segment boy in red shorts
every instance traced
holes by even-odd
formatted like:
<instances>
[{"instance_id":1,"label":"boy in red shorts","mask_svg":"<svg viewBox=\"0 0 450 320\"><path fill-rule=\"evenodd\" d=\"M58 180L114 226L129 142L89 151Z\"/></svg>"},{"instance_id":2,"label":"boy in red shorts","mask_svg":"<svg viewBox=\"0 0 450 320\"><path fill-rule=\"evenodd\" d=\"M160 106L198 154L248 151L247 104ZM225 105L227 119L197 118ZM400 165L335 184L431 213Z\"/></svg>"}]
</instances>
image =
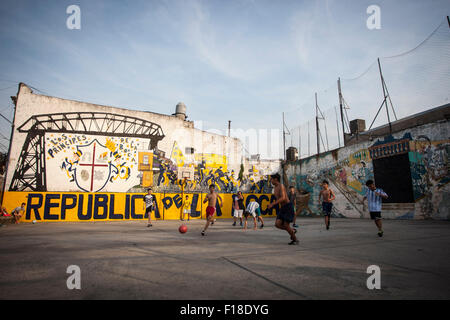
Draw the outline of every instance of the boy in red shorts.
<instances>
[{"instance_id":1,"label":"boy in red shorts","mask_svg":"<svg viewBox=\"0 0 450 320\"><path fill-rule=\"evenodd\" d=\"M213 217L216 210L216 205L217 199L220 199L219 204L221 208L223 206L223 202L221 197L215 192L215 188L214 184L209 186L210 193L206 195L206 197L203 202L204 203L208 202L208 206L206 209L206 215L207 221L204 229L201 233L203 237L204 236L206 231L209 226L210 223L214 223L214 219Z\"/></svg>"}]
</instances>

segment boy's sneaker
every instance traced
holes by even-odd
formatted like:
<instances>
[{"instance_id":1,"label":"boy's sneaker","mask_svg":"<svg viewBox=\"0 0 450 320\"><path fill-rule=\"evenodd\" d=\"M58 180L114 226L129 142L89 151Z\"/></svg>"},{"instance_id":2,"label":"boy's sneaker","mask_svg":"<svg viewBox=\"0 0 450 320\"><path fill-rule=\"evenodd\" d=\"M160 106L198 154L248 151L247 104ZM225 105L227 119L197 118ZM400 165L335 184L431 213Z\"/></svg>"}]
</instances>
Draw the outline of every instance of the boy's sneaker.
<instances>
[{"instance_id":1,"label":"boy's sneaker","mask_svg":"<svg viewBox=\"0 0 450 320\"><path fill-rule=\"evenodd\" d=\"M152 224L148 224L147 227L152 227Z\"/></svg>"},{"instance_id":2,"label":"boy's sneaker","mask_svg":"<svg viewBox=\"0 0 450 320\"><path fill-rule=\"evenodd\" d=\"M260 227L261 230L264 226L264 225L263 223Z\"/></svg>"},{"instance_id":3,"label":"boy's sneaker","mask_svg":"<svg viewBox=\"0 0 450 320\"><path fill-rule=\"evenodd\" d=\"M379 237L382 237L383 235L383 231L379 231L378 234Z\"/></svg>"},{"instance_id":4,"label":"boy's sneaker","mask_svg":"<svg viewBox=\"0 0 450 320\"><path fill-rule=\"evenodd\" d=\"M295 228L296 228L300 227L296 224L293 224L294 229Z\"/></svg>"},{"instance_id":5,"label":"boy's sneaker","mask_svg":"<svg viewBox=\"0 0 450 320\"><path fill-rule=\"evenodd\" d=\"M293 240L288 244L291 245L298 245L299 244L299 240Z\"/></svg>"},{"instance_id":6,"label":"boy's sneaker","mask_svg":"<svg viewBox=\"0 0 450 320\"><path fill-rule=\"evenodd\" d=\"M205 231L202 231L201 234L203 236L205 236Z\"/></svg>"}]
</instances>

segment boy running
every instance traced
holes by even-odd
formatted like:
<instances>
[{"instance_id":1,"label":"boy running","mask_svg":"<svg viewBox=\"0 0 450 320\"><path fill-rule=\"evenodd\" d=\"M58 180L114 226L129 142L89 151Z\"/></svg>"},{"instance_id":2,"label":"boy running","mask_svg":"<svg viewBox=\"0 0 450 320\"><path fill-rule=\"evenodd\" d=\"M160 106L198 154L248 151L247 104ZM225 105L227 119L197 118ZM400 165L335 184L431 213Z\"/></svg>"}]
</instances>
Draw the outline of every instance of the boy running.
<instances>
[{"instance_id":1,"label":"boy running","mask_svg":"<svg viewBox=\"0 0 450 320\"><path fill-rule=\"evenodd\" d=\"M367 187L365 196L363 201L368 200L368 208L370 213L371 219L375 221L375 223L378 228L378 236L381 237L383 236L382 223L381 216L382 202L382 198L387 200L388 196L381 188L376 188L373 180L369 180L365 183Z\"/></svg>"},{"instance_id":2,"label":"boy running","mask_svg":"<svg viewBox=\"0 0 450 320\"><path fill-rule=\"evenodd\" d=\"M206 215L207 221L204 230L201 232L202 236L205 236L206 231L210 223L213 225L214 221L213 217L216 210L216 203L218 198L220 207L222 207L223 203L222 199L219 194L215 192L215 187L212 183L209 187L210 193L206 195L206 196L203 202L204 203L208 202L208 206L206 209Z\"/></svg>"},{"instance_id":3,"label":"boy running","mask_svg":"<svg viewBox=\"0 0 450 320\"><path fill-rule=\"evenodd\" d=\"M148 214L148 222L147 227L151 227L152 226L151 219L151 214L154 209L156 205L156 199L155 195L152 194L152 189L150 188L148 188L148 193L144 196L143 201L144 199L144 206L145 214Z\"/></svg>"},{"instance_id":4,"label":"boy running","mask_svg":"<svg viewBox=\"0 0 450 320\"><path fill-rule=\"evenodd\" d=\"M329 230L331 214L333 205L331 201L335 200L335 195L333 191L329 188L329 184L328 181L324 180L322 184L322 189L320 193L319 194L319 205L320 207L320 202L322 197L322 207L325 218L325 221L326 229Z\"/></svg>"},{"instance_id":5,"label":"boy running","mask_svg":"<svg viewBox=\"0 0 450 320\"><path fill-rule=\"evenodd\" d=\"M266 208L270 209L279 204L280 205L280 209L276 219L275 226L280 229L285 230L289 233L291 240L290 245L297 245L299 242L295 236L296 230L291 228L289 224L293 221L294 213L293 205L288 199L285 187L280 183L280 176L277 172L277 174L271 175L271 183L275 187L274 191L274 195L277 200L274 202L269 204Z\"/></svg>"},{"instance_id":6,"label":"boy running","mask_svg":"<svg viewBox=\"0 0 450 320\"><path fill-rule=\"evenodd\" d=\"M192 201L189 200L189 196L187 194L186 196L183 205L183 212L182 216L181 221L184 221L185 215L188 214L188 219L190 218L191 208Z\"/></svg>"}]
</instances>

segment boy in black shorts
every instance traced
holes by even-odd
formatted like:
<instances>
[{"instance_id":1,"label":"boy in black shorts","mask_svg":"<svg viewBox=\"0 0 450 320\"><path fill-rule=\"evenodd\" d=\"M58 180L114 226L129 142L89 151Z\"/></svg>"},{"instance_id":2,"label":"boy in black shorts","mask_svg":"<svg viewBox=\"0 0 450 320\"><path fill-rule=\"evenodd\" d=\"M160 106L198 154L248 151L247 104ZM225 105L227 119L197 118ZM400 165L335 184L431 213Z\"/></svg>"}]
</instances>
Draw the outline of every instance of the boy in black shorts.
<instances>
[{"instance_id":1,"label":"boy in black shorts","mask_svg":"<svg viewBox=\"0 0 450 320\"><path fill-rule=\"evenodd\" d=\"M280 183L280 176L278 173L271 176L271 182L274 187L274 194L276 201L270 204L266 207L269 209L273 208L274 206L278 204L280 205L280 209L276 219L275 226L280 229L285 230L289 233L291 240L290 245L298 245L299 242L295 234L297 232L296 229L290 227L290 224L293 220L295 214L293 204L289 200L286 191L285 187Z\"/></svg>"},{"instance_id":2,"label":"boy in black shorts","mask_svg":"<svg viewBox=\"0 0 450 320\"><path fill-rule=\"evenodd\" d=\"M383 236L382 222L381 215L382 203L382 199L387 199L388 195L381 188L377 188L373 180L369 180L365 183L367 187L365 196L364 201L367 199L368 203L368 207L372 221L373 219L378 229L378 236L381 237Z\"/></svg>"},{"instance_id":3,"label":"boy in black shorts","mask_svg":"<svg viewBox=\"0 0 450 320\"><path fill-rule=\"evenodd\" d=\"M320 193L319 194L319 207L321 203L321 197L322 199L322 207L325 218L325 221L326 229L329 230L331 214L333 205L332 202L335 198L334 192L329 188L329 183L325 179L322 183L322 189Z\"/></svg>"}]
</instances>

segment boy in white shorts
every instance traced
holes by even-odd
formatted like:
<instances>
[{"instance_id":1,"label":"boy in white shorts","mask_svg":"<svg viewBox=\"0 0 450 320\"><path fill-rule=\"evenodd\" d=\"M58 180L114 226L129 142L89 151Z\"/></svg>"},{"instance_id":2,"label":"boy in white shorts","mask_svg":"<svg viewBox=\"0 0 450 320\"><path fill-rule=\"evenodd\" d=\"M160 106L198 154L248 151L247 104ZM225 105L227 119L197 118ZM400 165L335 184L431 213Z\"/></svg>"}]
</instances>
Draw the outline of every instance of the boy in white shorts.
<instances>
[{"instance_id":1,"label":"boy in white shorts","mask_svg":"<svg viewBox=\"0 0 450 320\"><path fill-rule=\"evenodd\" d=\"M184 221L186 213L188 215L188 219L190 218L191 208L192 201L189 200L189 196L187 194L183 203L183 212L182 216L181 221Z\"/></svg>"},{"instance_id":2,"label":"boy in white shorts","mask_svg":"<svg viewBox=\"0 0 450 320\"><path fill-rule=\"evenodd\" d=\"M239 191L238 194L233 196L234 199L233 204L233 217L234 221L233 226L237 225L236 224L237 218L241 219L240 220L240 226L242 226L243 222L243 217L244 207L244 203L243 205L244 198L241 191Z\"/></svg>"}]
</instances>

